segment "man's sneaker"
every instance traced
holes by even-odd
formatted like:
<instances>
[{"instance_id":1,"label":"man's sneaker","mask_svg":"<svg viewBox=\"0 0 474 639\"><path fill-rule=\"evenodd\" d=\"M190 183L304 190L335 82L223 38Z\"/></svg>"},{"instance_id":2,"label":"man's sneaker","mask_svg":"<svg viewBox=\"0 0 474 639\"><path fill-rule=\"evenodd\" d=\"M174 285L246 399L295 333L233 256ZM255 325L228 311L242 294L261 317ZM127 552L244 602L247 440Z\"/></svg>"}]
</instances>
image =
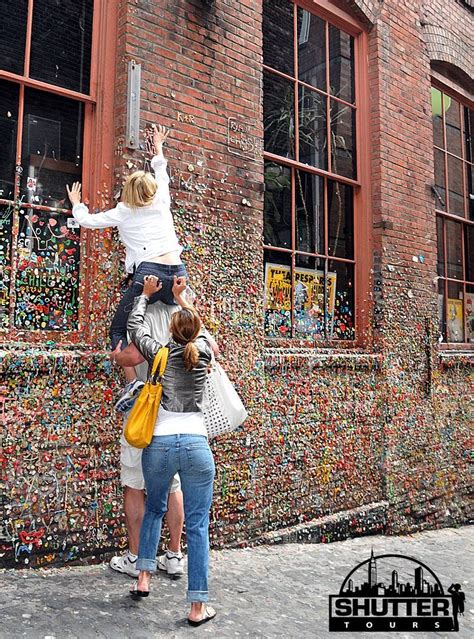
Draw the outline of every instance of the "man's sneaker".
<instances>
[{"instance_id":1,"label":"man's sneaker","mask_svg":"<svg viewBox=\"0 0 474 639\"><path fill-rule=\"evenodd\" d=\"M184 558L181 552L179 553L174 553L168 550L167 550L165 554L159 556L158 561L158 566L159 570L166 571L168 575L174 578L180 578L184 573Z\"/></svg>"},{"instance_id":2,"label":"man's sneaker","mask_svg":"<svg viewBox=\"0 0 474 639\"><path fill-rule=\"evenodd\" d=\"M124 389L120 397L115 405L115 409L119 412L128 412L132 407L139 393L145 384L141 381L135 378L135 380L127 384Z\"/></svg>"},{"instance_id":3,"label":"man's sneaker","mask_svg":"<svg viewBox=\"0 0 474 639\"><path fill-rule=\"evenodd\" d=\"M110 561L110 567L117 572L124 573L132 577L138 578L139 574L139 570L135 567L136 565L137 557L133 555L128 551L120 556L114 556Z\"/></svg>"}]
</instances>

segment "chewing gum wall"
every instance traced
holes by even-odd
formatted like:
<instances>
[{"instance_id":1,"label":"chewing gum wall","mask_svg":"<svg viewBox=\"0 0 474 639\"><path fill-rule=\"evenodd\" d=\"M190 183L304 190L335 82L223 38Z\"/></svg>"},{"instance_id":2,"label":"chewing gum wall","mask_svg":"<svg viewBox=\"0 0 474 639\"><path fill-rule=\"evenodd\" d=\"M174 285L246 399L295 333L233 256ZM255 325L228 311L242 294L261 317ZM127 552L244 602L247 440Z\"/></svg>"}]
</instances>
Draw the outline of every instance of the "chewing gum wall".
<instances>
[{"instance_id":1,"label":"chewing gum wall","mask_svg":"<svg viewBox=\"0 0 474 639\"><path fill-rule=\"evenodd\" d=\"M251 416L240 431L212 443L217 469L211 531L213 547L285 540L330 542L356 535L405 532L463 523L469 520L469 432L472 426L473 342L448 348L439 342L436 216L435 212L431 70L472 89L472 13L459 2L357 0L298 3L300 9L359 32L366 65L360 65L358 116L360 191L356 228L356 309L342 317L344 297L336 298L334 320L339 328L355 324L358 341L293 340L286 335L271 338L264 328L264 141L262 32L264 11L277 8L287 15L291 1L222 0L100 1L93 40L97 66L92 78L96 106L86 106L86 132L96 144L84 152L90 172L82 178L93 209L111 206L127 173L148 166L143 147L131 150L126 137L128 62L141 64L140 139L150 124L160 122L173 130L167 145L174 219L200 310L222 349L221 360L246 403ZM19 230L25 211L20 204L5 208L0 226L2 287L10 294L0 333L1 500L0 561L4 567L47 566L103 558L126 546L119 464L120 421L112 407L122 381L108 358L107 332L123 276L123 258L116 231L80 231L59 220L54 206L41 208L41 239L60 255L44 276L37 251L27 252ZM104 33L113 46L104 51L100 36Z\"/></svg>"}]
</instances>

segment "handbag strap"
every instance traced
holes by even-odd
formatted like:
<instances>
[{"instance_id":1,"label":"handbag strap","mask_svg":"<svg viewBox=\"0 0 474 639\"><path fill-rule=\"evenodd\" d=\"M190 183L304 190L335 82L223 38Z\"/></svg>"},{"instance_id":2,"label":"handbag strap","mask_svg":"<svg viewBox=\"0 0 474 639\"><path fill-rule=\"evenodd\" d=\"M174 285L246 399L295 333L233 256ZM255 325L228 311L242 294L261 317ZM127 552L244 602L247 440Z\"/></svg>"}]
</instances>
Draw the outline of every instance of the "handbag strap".
<instances>
[{"instance_id":1,"label":"handbag strap","mask_svg":"<svg viewBox=\"0 0 474 639\"><path fill-rule=\"evenodd\" d=\"M165 346L166 347L161 347L155 356L150 377L151 383L156 384L162 377L164 373L168 360L169 348Z\"/></svg>"}]
</instances>

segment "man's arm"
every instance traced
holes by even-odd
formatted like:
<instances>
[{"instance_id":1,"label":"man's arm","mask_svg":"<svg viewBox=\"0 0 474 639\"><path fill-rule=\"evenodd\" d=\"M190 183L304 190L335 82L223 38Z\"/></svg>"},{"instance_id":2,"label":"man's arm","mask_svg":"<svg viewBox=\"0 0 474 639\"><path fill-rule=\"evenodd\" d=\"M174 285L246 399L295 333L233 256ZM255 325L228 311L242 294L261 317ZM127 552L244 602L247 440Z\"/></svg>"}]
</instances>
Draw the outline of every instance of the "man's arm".
<instances>
[{"instance_id":1,"label":"man's arm","mask_svg":"<svg viewBox=\"0 0 474 639\"><path fill-rule=\"evenodd\" d=\"M144 279L143 294L135 298L134 306L129 316L127 324L127 329L131 340L149 363L152 363L157 352L161 348L162 344L151 336L150 331L145 322L145 315L147 310L150 297L162 288L162 284L155 276L146 276Z\"/></svg>"}]
</instances>

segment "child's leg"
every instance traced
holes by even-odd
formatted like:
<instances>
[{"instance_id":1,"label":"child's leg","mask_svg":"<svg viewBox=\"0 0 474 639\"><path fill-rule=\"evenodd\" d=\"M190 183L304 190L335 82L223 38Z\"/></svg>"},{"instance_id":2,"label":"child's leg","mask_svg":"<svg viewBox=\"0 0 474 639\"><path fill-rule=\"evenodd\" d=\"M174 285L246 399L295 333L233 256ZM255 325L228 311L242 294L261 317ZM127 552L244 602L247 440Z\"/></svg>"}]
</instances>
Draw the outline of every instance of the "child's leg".
<instances>
[{"instance_id":1,"label":"child's leg","mask_svg":"<svg viewBox=\"0 0 474 639\"><path fill-rule=\"evenodd\" d=\"M129 315L133 307L134 299L137 296L142 292L142 286L135 281L125 292L118 306L111 324L109 334L111 340L112 350L116 350L115 349L121 340L121 351L128 345L127 336L127 323Z\"/></svg>"}]
</instances>

